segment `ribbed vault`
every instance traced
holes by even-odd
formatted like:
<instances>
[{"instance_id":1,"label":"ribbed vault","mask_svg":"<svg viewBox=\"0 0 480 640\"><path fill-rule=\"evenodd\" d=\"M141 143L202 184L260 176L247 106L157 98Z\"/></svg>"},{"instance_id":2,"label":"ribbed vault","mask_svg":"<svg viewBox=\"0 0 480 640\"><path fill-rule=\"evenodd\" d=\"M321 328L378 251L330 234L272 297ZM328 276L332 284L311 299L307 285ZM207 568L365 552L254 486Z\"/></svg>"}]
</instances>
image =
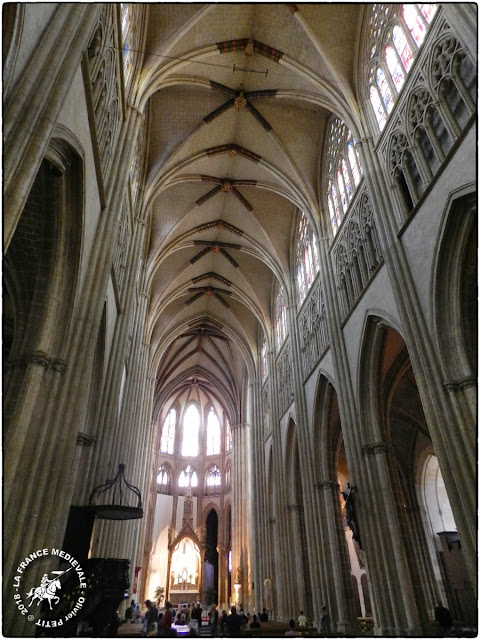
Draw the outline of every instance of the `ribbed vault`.
<instances>
[{"instance_id":1,"label":"ribbed vault","mask_svg":"<svg viewBox=\"0 0 480 640\"><path fill-rule=\"evenodd\" d=\"M332 112L341 117L358 133L357 108L353 99L358 30L364 11L360 5L249 4L149 4L142 76L137 88L137 107L146 114L147 150L145 201L146 218L150 219L147 268L150 305L146 336L152 346L157 408L189 384L200 384L212 394L225 396L223 400L238 416L248 381L258 376L258 344L263 335L270 337L272 324L272 294L277 280L284 286L289 302L296 303L295 292L290 289L294 232L300 210L305 213L318 237L322 235L321 155L326 123Z\"/></svg>"}]
</instances>

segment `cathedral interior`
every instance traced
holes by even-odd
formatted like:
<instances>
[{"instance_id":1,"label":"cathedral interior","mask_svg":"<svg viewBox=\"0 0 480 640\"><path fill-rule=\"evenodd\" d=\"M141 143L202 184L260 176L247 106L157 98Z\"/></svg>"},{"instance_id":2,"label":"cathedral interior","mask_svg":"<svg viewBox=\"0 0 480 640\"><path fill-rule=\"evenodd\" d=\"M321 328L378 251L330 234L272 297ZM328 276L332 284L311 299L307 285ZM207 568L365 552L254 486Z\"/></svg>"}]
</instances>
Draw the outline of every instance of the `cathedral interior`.
<instances>
[{"instance_id":1,"label":"cathedral interior","mask_svg":"<svg viewBox=\"0 0 480 640\"><path fill-rule=\"evenodd\" d=\"M452 612L453 633L477 632L477 196L476 192L477 8L475 3L416 4L304 3L166 3L7 3L3 5L3 185L4 189L3 330L3 634L8 637L77 634L73 622L90 621L102 636L110 609L123 615L128 601L217 604L223 610L235 604L254 614L266 608L272 621L287 622L302 610L315 628L325 605L335 636L439 636L434 610L439 601ZM37 604L25 596L47 584L58 585L55 607L41 588Z\"/></svg>"}]
</instances>

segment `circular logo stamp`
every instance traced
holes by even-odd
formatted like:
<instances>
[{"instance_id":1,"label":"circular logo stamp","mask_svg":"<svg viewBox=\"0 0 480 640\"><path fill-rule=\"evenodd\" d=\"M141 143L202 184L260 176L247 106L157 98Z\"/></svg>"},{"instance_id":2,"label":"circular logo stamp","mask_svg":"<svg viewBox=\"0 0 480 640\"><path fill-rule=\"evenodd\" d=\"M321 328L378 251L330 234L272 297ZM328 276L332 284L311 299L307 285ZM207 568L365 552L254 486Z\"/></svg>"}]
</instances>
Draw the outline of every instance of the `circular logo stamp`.
<instances>
[{"instance_id":1,"label":"circular logo stamp","mask_svg":"<svg viewBox=\"0 0 480 640\"><path fill-rule=\"evenodd\" d=\"M52 548L38 550L32 553L21 562L14 577L13 588L15 592L13 597L18 610L22 615L26 616L28 620L45 629L61 627L72 619L82 608L85 602L85 591L87 586L85 573L79 563L72 555L61 550ZM51 557L51 566L59 567L59 560L64 562L64 568L46 571L38 584L30 584L28 577L30 565L41 562L43 567L49 563L44 560Z\"/></svg>"}]
</instances>

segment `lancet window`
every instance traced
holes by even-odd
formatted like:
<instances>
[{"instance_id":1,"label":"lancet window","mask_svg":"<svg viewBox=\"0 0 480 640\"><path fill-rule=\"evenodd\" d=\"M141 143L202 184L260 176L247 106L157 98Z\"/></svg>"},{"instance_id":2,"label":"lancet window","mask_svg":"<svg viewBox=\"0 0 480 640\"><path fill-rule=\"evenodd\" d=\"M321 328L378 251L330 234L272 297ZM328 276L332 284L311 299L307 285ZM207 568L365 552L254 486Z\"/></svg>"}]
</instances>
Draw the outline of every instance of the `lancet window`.
<instances>
[{"instance_id":1,"label":"lancet window","mask_svg":"<svg viewBox=\"0 0 480 640\"><path fill-rule=\"evenodd\" d=\"M277 284L275 299L274 325L277 350L279 350L285 340L287 333L286 306L286 298L283 286Z\"/></svg>"},{"instance_id":2,"label":"lancet window","mask_svg":"<svg viewBox=\"0 0 480 640\"><path fill-rule=\"evenodd\" d=\"M226 452L229 452L232 448L232 435L230 422L228 418L227 417L226 424L226 443L225 448L226 446Z\"/></svg>"},{"instance_id":3,"label":"lancet window","mask_svg":"<svg viewBox=\"0 0 480 640\"><path fill-rule=\"evenodd\" d=\"M228 460L225 467L225 490L228 491L231 489L231 462L232 461Z\"/></svg>"},{"instance_id":4,"label":"lancet window","mask_svg":"<svg viewBox=\"0 0 480 640\"><path fill-rule=\"evenodd\" d=\"M213 495L218 494L221 486L221 473L219 468L215 465L212 465L207 471L205 479L205 495Z\"/></svg>"},{"instance_id":5,"label":"lancet window","mask_svg":"<svg viewBox=\"0 0 480 640\"><path fill-rule=\"evenodd\" d=\"M319 270L319 259L315 233L312 229L305 214L302 212L297 229L296 244L296 266L297 288L299 303L302 304Z\"/></svg>"},{"instance_id":6,"label":"lancet window","mask_svg":"<svg viewBox=\"0 0 480 640\"><path fill-rule=\"evenodd\" d=\"M437 10L437 5L416 3L399 5L382 4L376 3L371 6L371 16L369 24L368 47L370 62L368 70L369 84L369 99L379 130L382 131L404 84L407 75L411 69L418 50L422 45L431 22Z\"/></svg>"},{"instance_id":7,"label":"lancet window","mask_svg":"<svg viewBox=\"0 0 480 640\"><path fill-rule=\"evenodd\" d=\"M356 141L351 132L341 119L333 117L328 128L326 155L327 159L326 174L326 183L327 203L332 231L335 235L346 213L355 194L363 173L363 168L356 147ZM315 245L316 260L318 265L318 256Z\"/></svg>"},{"instance_id":8,"label":"lancet window","mask_svg":"<svg viewBox=\"0 0 480 640\"><path fill-rule=\"evenodd\" d=\"M185 488L189 486L192 488L196 488L198 485L198 476L196 472L193 468L192 465L188 465L188 466L180 472L178 484L180 488Z\"/></svg>"},{"instance_id":9,"label":"lancet window","mask_svg":"<svg viewBox=\"0 0 480 640\"><path fill-rule=\"evenodd\" d=\"M262 366L262 382L266 382L265 381L268 376L268 366L267 349L267 345L265 337L262 344L261 354Z\"/></svg>"},{"instance_id":10,"label":"lancet window","mask_svg":"<svg viewBox=\"0 0 480 640\"><path fill-rule=\"evenodd\" d=\"M176 412L175 408L172 408L167 415L163 424L161 440L160 446L160 450L162 453L173 454L174 452L175 424L176 426Z\"/></svg>"},{"instance_id":11,"label":"lancet window","mask_svg":"<svg viewBox=\"0 0 480 640\"><path fill-rule=\"evenodd\" d=\"M127 85L131 76L133 64L133 51L135 48L136 33L137 29L135 22L134 7L131 3L121 3L120 7L121 9L122 46L123 68L125 86Z\"/></svg>"},{"instance_id":12,"label":"lancet window","mask_svg":"<svg viewBox=\"0 0 480 640\"><path fill-rule=\"evenodd\" d=\"M211 408L208 414L207 421L207 432L206 437L207 441L206 452L207 455L217 455L220 453L221 443L221 433L219 420L213 408Z\"/></svg>"},{"instance_id":13,"label":"lancet window","mask_svg":"<svg viewBox=\"0 0 480 640\"><path fill-rule=\"evenodd\" d=\"M198 445L200 421L200 417L198 409L194 404L190 404L185 413L183 421L183 429L182 452L182 456L198 456Z\"/></svg>"},{"instance_id":14,"label":"lancet window","mask_svg":"<svg viewBox=\"0 0 480 640\"><path fill-rule=\"evenodd\" d=\"M157 477L157 486L160 493L166 494L170 494L171 490L172 474L170 469L166 465L162 465L159 470Z\"/></svg>"}]
</instances>

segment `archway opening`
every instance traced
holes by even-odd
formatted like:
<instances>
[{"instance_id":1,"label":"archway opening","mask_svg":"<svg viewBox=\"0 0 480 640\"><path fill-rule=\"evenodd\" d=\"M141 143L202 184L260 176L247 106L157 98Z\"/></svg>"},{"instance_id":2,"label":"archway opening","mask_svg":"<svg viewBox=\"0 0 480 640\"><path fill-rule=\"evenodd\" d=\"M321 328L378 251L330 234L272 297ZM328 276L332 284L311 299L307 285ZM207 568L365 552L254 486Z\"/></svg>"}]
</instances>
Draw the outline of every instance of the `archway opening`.
<instances>
[{"instance_id":1,"label":"archway opening","mask_svg":"<svg viewBox=\"0 0 480 640\"><path fill-rule=\"evenodd\" d=\"M217 549L218 531L218 518L216 512L212 509L208 515L206 523L206 545L204 563L203 583L204 589L204 602L208 605L217 604L218 592L218 553Z\"/></svg>"}]
</instances>

